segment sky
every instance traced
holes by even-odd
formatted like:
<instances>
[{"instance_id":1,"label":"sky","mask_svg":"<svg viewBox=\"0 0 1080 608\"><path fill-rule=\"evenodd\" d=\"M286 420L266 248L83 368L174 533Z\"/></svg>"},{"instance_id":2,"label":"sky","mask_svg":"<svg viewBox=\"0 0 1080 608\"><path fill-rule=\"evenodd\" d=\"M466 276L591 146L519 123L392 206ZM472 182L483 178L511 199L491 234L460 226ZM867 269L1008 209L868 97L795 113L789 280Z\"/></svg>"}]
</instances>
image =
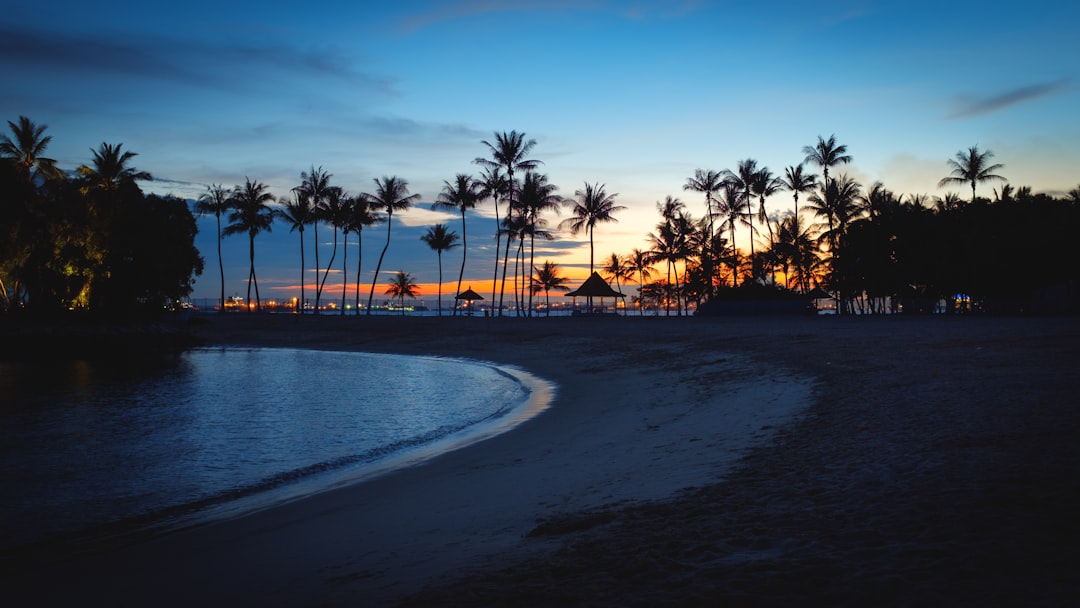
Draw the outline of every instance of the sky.
<instances>
[{"instance_id":1,"label":"sky","mask_svg":"<svg viewBox=\"0 0 1080 608\"><path fill-rule=\"evenodd\" d=\"M422 202L395 217L382 272L404 270L415 276L427 301L434 300L438 258L419 238L438 221L461 233L460 215L430 210L441 188L458 173L479 173L474 158L486 157L495 133L516 130L537 142L532 154L562 195L571 197L587 183L602 183L626 209L595 231L597 260L647 247L646 237L660 219L655 204L671 194L698 218L706 212L703 195L682 188L695 169L731 169L748 157L778 173L803 161L803 147L834 134L854 160L841 170L868 186L878 180L898 194L945 195L936 183L949 172L946 160L973 145L993 152L1010 184L1059 195L1080 185L1080 43L1074 34L1080 6L1070 2L905 1L851 0L802 1L500 0L309 2L81 2L59 1L10 5L0 20L0 117L11 122L25 114L54 136L47 153L66 170L91 161L91 149L106 141L138 154L133 164L156 178L140 184L144 191L196 199L212 183L235 186L250 176L281 197L300 183L300 173L321 166L349 193L372 192L378 176L403 177ZM256 263L262 297L298 296L300 238L280 223L256 240ZM466 284L490 290L494 253L494 208L489 200L469 216ZM537 245L537 263L551 259L576 283L588 273L588 240L556 229L556 240ZM214 219L200 218L197 244L208 266L195 285L194 298L216 298L219 292ZM245 294L248 269L246 237L225 239L226 294ZM362 253L365 294L386 236L382 228L365 231ZM454 289L463 251L443 253L445 291ZM341 248L326 290L341 294ZM770 197L768 207L780 214L791 207L790 193ZM319 230L322 264L330 257L330 229ZM348 277L355 277L358 247L351 237ZM315 277L310 228L305 282ZM379 276L377 298L390 276ZM979 186L988 197L997 183Z\"/></svg>"}]
</instances>

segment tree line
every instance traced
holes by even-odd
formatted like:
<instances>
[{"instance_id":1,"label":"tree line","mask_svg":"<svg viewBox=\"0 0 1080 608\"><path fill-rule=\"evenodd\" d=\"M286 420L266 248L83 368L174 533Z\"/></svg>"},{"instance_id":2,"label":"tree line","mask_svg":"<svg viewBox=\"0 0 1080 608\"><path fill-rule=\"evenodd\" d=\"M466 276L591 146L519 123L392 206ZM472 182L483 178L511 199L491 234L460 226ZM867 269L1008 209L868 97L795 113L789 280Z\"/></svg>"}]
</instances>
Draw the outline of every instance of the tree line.
<instances>
[{"instance_id":1,"label":"tree line","mask_svg":"<svg viewBox=\"0 0 1080 608\"><path fill-rule=\"evenodd\" d=\"M467 261L466 215L487 199L495 205L495 261L490 301L496 314L504 314L508 284L514 314L532 315L534 295L569 291L556 263L535 264L535 241L556 238L547 220L562 209L570 209L557 228L589 237L589 274L596 270L621 290L621 283L637 282L637 308L676 314L707 312L726 300L821 296L835 298L839 312L915 312L929 310L938 302L1005 311L1025 310L1056 286L1075 289L1077 266L1070 235L1079 225L1080 187L1060 198L1007 184L990 152L971 147L945 162L949 173L937 184L971 186L971 199L894 193L879 181L865 187L840 170L854 158L832 135L802 149L802 160L777 173L747 157L729 170L696 169L682 190L704 195L704 212L697 218L680 198L669 196L656 204L660 219L642 247L624 255L612 252L597 269L593 231L624 209L602 183L587 183L571 197L562 197L531 155L537 141L513 130L481 142L488 154L472 161L481 168L478 176L462 172L446 182L432 207L461 214L461 234L440 222L421 238L438 255L441 315L442 252L462 246L456 293L460 294ZM41 127L22 117L0 141L4 165L5 243L0 268L4 307L94 308L168 303L190 293L192 277L202 271L202 260L191 245L195 225L182 200L143 195L134 182L151 176L130 166L134 154L103 142L91 162L67 177L43 153L50 140ZM347 242L353 234L361 246L365 230L386 223L385 238L364 307L369 315L389 243L393 216L407 211L419 198L398 175L375 178L373 191L352 195L330 182L333 176L313 165L285 197L275 197L264 183L250 179L232 188L212 184L194 206L195 212L216 217L221 301L225 301L221 238L245 234L249 241L248 306L261 309L255 258L255 238L281 221L299 236L301 293L297 310L303 314L307 297L305 231L331 230L333 245L325 267L315 246L314 314L323 307L326 281L336 262L339 236ZM397 271L385 293L402 299L417 293L411 274ZM361 309L362 245L353 294L357 315ZM778 212L770 199L786 191L794 206ZM977 196L977 185L1001 181L992 198ZM745 234L749 252L735 246L736 234ZM341 314L345 314L348 281L342 281ZM343 272L350 271L346 245L340 262ZM162 221L161 232L141 228Z\"/></svg>"}]
</instances>

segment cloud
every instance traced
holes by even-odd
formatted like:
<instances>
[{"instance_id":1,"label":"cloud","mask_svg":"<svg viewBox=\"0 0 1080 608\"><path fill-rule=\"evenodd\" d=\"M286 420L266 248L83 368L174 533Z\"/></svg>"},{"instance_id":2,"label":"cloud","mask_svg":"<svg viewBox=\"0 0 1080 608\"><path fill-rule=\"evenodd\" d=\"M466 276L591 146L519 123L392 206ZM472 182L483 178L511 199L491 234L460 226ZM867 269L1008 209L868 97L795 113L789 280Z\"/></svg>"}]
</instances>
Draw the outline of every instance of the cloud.
<instances>
[{"instance_id":1,"label":"cloud","mask_svg":"<svg viewBox=\"0 0 1080 608\"><path fill-rule=\"evenodd\" d=\"M966 95L956 98L954 110L947 116L951 119L962 119L994 112L1015 105L1064 92L1070 87L1066 79L1056 81L1025 86L986 96Z\"/></svg>"},{"instance_id":2,"label":"cloud","mask_svg":"<svg viewBox=\"0 0 1080 608\"><path fill-rule=\"evenodd\" d=\"M355 85L365 85L369 90L391 93L392 81L358 71L350 59L333 48L301 49L277 41L267 45L206 42L160 36L125 35L121 37L101 35L88 35L0 26L0 69L31 75L62 75L66 80L81 76L90 81L111 77L141 81L165 81L205 88L243 90L253 85L280 86L277 76L283 74L328 77Z\"/></svg>"},{"instance_id":3,"label":"cloud","mask_svg":"<svg viewBox=\"0 0 1080 608\"><path fill-rule=\"evenodd\" d=\"M542 0L465 0L456 2L441 4L440 9L411 16L400 23L400 28L405 34L434 24L487 14L513 12L594 11L618 15L626 19L639 20L655 17L677 17L701 8L705 3L701 0L683 0L676 2L668 0L594 0L590 1Z\"/></svg>"}]
</instances>

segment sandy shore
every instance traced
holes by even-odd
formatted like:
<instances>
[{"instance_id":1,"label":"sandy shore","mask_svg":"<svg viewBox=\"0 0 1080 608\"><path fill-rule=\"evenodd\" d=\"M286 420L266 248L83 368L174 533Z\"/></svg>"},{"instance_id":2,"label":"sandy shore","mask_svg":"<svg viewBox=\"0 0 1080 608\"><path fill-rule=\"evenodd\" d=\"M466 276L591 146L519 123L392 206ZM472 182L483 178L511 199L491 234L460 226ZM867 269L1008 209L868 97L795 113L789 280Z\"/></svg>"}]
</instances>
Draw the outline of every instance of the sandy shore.
<instances>
[{"instance_id":1,"label":"sandy shore","mask_svg":"<svg viewBox=\"0 0 1080 608\"><path fill-rule=\"evenodd\" d=\"M6 576L5 588L28 603L274 605L710 605L873 604L1064 605L1080 599L1073 554L1080 538L1080 398L1080 322L1076 319L901 318L621 319L450 319L231 317L196 326L211 343L321 348L464 357L517 366L559 385L552 409L515 430L413 468L238 519Z\"/></svg>"}]
</instances>

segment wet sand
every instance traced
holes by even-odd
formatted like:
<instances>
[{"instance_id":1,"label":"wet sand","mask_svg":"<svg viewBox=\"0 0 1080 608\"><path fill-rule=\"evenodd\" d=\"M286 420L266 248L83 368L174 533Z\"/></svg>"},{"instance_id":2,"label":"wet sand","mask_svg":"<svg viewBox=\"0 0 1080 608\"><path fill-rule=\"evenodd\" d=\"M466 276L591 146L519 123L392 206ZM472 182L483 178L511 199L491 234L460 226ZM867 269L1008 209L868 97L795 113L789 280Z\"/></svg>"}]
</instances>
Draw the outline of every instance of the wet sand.
<instances>
[{"instance_id":1,"label":"wet sand","mask_svg":"<svg viewBox=\"0 0 1080 608\"><path fill-rule=\"evenodd\" d=\"M9 588L39 603L141 604L356 605L946 605L1068 605L1080 600L1080 585L1074 577L1080 503L1079 321L1072 318L1016 318L450 319L233 317L194 326L211 343L343 349L464 357L517 366L560 385L552 410L515 430L412 469L235 520L21 573Z\"/></svg>"}]
</instances>

